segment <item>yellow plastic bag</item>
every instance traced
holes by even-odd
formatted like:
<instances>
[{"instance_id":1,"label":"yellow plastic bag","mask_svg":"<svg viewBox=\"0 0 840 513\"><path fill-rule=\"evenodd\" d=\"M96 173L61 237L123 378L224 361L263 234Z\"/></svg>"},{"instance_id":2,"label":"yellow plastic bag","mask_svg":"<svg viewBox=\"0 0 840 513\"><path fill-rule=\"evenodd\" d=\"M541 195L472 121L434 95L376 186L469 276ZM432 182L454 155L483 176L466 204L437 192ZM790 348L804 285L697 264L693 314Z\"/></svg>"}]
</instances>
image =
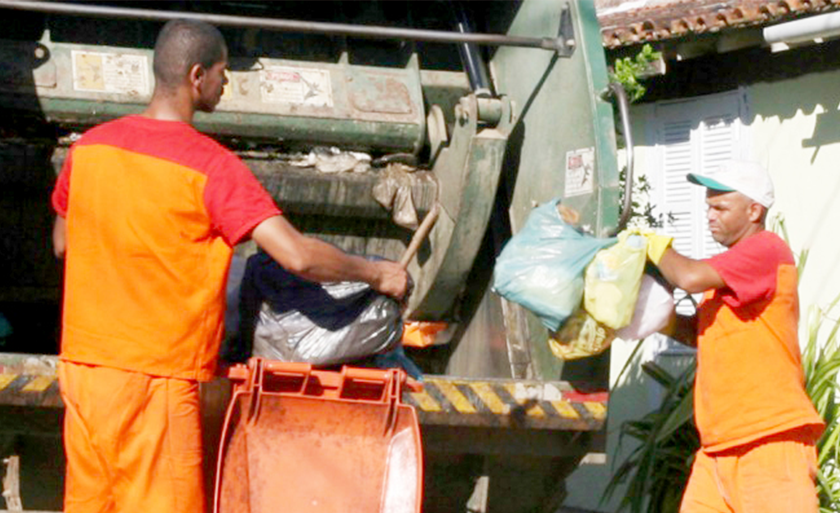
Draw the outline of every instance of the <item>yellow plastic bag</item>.
<instances>
[{"instance_id":1,"label":"yellow plastic bag","mask_svg":"<svg viewBox=\"0 0 840 513\"><path fill-rule=\"evenodd\" d=\"M550 333L548 342L550 349L555 356L563 360L569 360L598 355L608 348L615 336L614 330L599 323L581 307L575 314L568 318L558 332Z\"/></svg>"},{"instance_id":2,"label":"yellow plastic bag","mask_svg":"<svg viewBox=\"0 0 840 513\"><path fill-rule=\"evenodd\" d=\"M620 233L616 244L597 253L585 270L584 306L587 312L597 321L614 330L626 326L631 322L638 296L646 259L646 241L644 237L624 231Z\"/></svg>"}]
</instances>

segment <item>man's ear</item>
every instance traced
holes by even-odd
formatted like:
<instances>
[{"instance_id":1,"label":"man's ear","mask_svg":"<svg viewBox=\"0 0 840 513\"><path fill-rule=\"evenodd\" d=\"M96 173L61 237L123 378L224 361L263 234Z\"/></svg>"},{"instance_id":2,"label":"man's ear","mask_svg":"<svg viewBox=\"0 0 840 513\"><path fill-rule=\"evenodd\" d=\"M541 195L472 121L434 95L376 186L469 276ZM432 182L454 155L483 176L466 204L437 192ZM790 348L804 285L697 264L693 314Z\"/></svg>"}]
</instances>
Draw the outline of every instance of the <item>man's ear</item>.
<instances>
[{"instance_id":1,"label":"man's ear","mask_svg":"<svg viewBox=\"0 0 840 513\"><path fill-rule=\"evenodd\" d=\"M197 63L192 65L190 69L188 74L188 78L190 83L193 87L197 87L201 85L206 75L206 70L199 64Z\"/></svg>"},{"instance_id":2,"label":"man's ear","mask_svg":"<svg viewBox=\"0 0 840 513\"><path fill-rule=\"evenodd\" d=\"M764 218L764 214L766 209L760 204L756 202L751 202L748 207L748 212L749 220L754 223L761 223Z\"/></svg>"}]
</instances>

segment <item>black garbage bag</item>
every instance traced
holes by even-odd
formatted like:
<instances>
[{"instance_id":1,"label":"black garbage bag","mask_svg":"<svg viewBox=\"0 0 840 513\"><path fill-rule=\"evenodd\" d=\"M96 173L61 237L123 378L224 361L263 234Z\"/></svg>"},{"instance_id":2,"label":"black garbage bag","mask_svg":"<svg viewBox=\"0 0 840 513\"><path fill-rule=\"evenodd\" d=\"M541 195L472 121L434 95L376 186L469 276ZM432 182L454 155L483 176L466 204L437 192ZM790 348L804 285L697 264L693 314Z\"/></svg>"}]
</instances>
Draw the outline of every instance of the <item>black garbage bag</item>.
<instances>
[{"instance_id":1,"label":"black garbage bag","mask_svg":"<svg viewBox=\"0 0 840 513\"><path fill-rule=\"evenodd\" d=\"M296 276L284 269L265 253L261 251L248 259L240 291L240 330L239 343L231 346L225 359L229 361L245 361L250 355L283 361L305 362L323 366L347 363L396 350L401 342L403 325L400 305L396 300L375 291L366 283L358 282L315 283Z\"/></svg>"}]
</instances>

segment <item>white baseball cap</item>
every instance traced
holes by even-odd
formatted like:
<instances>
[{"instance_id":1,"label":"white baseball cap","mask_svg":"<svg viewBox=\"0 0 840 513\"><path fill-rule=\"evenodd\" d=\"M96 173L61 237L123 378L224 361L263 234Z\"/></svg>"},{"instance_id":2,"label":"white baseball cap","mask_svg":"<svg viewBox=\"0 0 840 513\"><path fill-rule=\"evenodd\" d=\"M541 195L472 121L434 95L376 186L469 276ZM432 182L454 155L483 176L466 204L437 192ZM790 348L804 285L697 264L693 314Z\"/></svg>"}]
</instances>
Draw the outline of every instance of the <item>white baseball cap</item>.
<instances>
[{"instance_id":1,"label":"white baseball cap","mask_svg":"<svg viewBox=\"0 0 840 513\"><path fill-rule=\"evenodd\" d=\"M740 192L754 201L769 209L774 201L774 188L771 180L765 168L756 162L737 160L729 160L710 171L688 174L687 179L691 182L715 190L726 192Z\"/></svg>"}]
</instances>

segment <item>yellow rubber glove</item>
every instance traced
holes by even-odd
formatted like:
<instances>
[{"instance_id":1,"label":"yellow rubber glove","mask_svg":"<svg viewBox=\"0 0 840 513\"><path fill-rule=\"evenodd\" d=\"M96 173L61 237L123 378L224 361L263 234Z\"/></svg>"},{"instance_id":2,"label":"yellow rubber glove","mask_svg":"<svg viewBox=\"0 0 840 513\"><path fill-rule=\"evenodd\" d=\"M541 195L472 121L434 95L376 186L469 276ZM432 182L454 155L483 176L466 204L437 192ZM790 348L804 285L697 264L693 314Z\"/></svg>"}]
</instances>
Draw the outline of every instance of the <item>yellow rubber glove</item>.
<instances>
[{"instance_id":1,"label":"yellow rubber glove","mask_svg":"<svg viewBox=\"0 0 840 513\"><path fill-rule=\"evenodd\" d=\"M628 233L644 236L647 241L647 254L648 258L653 264L658 265L667 248L670 247L673 241L673 237L657 234L653 231L651 229L634 227L627 230Z\"/></svg>"},{"instance_id":2,"label":"yellow rubber glove","mask_svg":"<svg viewBox=\"0 0 840 513\"><path fill-rule=\"evenodd\" d=\"M665 252L671 245L673 241L673 237L671 237L652 233L645 236L648 242L647 249L647 254L650 261L655 265L659 265L661 259Z\"/></svg>"}]
</instances>

